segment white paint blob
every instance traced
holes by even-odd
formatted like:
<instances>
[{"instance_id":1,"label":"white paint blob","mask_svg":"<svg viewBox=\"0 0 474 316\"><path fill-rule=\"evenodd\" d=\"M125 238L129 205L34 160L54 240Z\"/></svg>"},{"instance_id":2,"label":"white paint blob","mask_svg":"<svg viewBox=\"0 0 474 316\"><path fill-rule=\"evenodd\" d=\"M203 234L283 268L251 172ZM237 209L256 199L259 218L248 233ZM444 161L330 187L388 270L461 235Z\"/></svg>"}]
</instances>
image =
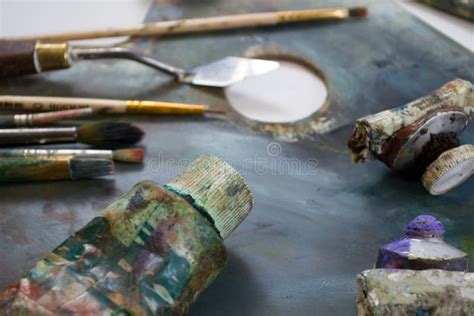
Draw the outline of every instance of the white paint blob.
<instances>
[{"instance_id":1,"label":"white paint blob","mask_svg":"<svg viewBox=\"0 0 474 316\"><path fill-rule=\"evenodd\" d=\"M328 93L326 85L320 77L313 71L299 64L286 61L280 61L280 66L278 69L262 75L247 78L226 88L225 93L227 99L231 106L240 114L249 119L261 122L270 123L278 123L293 122L308 117L320 109L324 104L327 98Z\"/></svg>"}]
</instances>

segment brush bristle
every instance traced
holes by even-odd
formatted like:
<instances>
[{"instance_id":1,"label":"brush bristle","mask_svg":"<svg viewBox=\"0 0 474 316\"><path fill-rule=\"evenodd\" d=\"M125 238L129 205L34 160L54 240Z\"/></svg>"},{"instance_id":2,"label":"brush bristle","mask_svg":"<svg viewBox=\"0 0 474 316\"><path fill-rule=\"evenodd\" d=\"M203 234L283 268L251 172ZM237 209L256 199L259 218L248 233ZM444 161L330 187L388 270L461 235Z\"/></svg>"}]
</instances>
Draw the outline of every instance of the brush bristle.
<instances>
[{"instance_id":1,"label":"brush bristle","mask_svg":"<svg viewBox=\"0 0 474 316\"><path fill-rule=\"evenodd\" d=\"M143 163L144 155L144 149L142 148L132 148L128 149L120 149L116 150L113 152L113 156L114 160L123 162L134 163Z\"/></svg>"},{"instance_id":2,"label":"brush bristle","mask_svg":"<svg viewBox=\"0 0 474 316\"><path fill-rule=\"evenodd\" d=\"M114 161L107 159L103 159L95 158L97 159L89 158L73 158L69 163L71 175L73 179L82 179L91 178L109 175L114 174Z\"/></svg>"},{"instance_id":3,"label":"brush bristle","mask_svg":"<svg viewBox=\"0 0 474 316\"><path fill-rule=\"evenodd\" d=\"M113 148L118 148L132 145L138 143L142 138L144 134L143 130L136 126L122 122L104 122L100 123L91 123L80 126L78 130L78 141L84 143L100 147Z\"/></svg>"},{"instance_id":4,"label":"brush bristle","mask_svg":"<svg viewBox=\"0 0 474 316\"><path fill-rule=\"evenodd\" d=\"M364 17L368 15L368 8L366 7L357 7L355 8L350 8L349 11L349 16L354 17Z\"/></svg>"}]
</instances>

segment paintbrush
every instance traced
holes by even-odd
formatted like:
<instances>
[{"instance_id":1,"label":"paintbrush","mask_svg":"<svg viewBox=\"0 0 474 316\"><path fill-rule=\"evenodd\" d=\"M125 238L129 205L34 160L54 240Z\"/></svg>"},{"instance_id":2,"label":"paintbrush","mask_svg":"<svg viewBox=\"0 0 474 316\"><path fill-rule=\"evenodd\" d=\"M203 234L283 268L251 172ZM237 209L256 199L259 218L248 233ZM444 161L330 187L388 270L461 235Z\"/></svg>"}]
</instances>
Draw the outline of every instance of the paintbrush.
<instances>
[{"instance_id":1,"label":"paintbrush","mask_svg":"<svg viewBox=\"0 0 474 316\"><path fill-rule=\"evenodd\" d=\"M100 110L104 110L106 109L83 108L78 109L66 110L43 113L27 114L10 114L0 115L0 127L26 127L46 125L54 123L60 121L65 120L85 117L90 116Z\"/></svg>"},{"instance_id":2,"label":"paintbrush","mask_svg":"<svg viewBox=\"0 0 474 316\"><path fill-rule=\"evenodd\" d=\"M73 158L57 158L53 159L39 158L27 158L21 157L19 158L6 158L0 159L0 182L23 182L36 181L59 180L71 180L91 178L114 174L114 161L107 159Z\"/></svg>"},{"instance_id":3,"label":"paintbrush","mask_svg":"<svg viewBox=\"0 0 474 316\"><path fill-rule=\"evenodd\" d=\"M130 148L111 150L85 149L24 149L10 148L8 149L0 149L0 158L16 157L31 158L38 158L53 159L58 157L81 158L99 158L131 163L142 163L144 156L144 148Z\"/></svg>"},{"instance_id":4,"label":"paintbrush","mask_svg":"<svg viewBox=\"0 0 474 316\"><path fill-rule=\"evenodd\" d=\"M37 40L55 42L62 41L124 36L151 36L214 31L260 26L266 26L309 21L334 19L338 20L353 17L365 17L368 13L367 7L360 7L356 8L331 8L287 11L265 12L222 16L166 21L142 24L135 27L117 28L110 28L98 30L75 32L47 35L23 36L13 37L7 38L10 40Z\"/></svg>"},{"instance_id":5,"label":"paintbrush","mask_svg":"<svg viewBox=\"0 0 474 316\"><path fill-rule=\"evenodd\" d=\"M25 96L16 96L4 95L0 97L0 109L36 111L44 111L74 109L89 107L96 110L102 110L108 113L121 113L136 114L159 115L202 115L206 113L218 113L223 114L227 112L210 108L204 105L176 103L172 103L156 101L121 100L85 98L61 97Z\"/></svg>"},{"instance_id":6,"label":"paintbrush","mask_svg":"<svg viewBox=\"0 0 474 316\"><path fill-rule=\"evenodd\" d=\"M133 145L142 139L144 132L138 127L128 123L118 122L101 122L97 123L89 123L76 127L24 128L14 129L0 129L0 146L5 145L32 144L63 143L78 142L95 146L107 148L116 148Z\"/></svg>"}]
</instances>

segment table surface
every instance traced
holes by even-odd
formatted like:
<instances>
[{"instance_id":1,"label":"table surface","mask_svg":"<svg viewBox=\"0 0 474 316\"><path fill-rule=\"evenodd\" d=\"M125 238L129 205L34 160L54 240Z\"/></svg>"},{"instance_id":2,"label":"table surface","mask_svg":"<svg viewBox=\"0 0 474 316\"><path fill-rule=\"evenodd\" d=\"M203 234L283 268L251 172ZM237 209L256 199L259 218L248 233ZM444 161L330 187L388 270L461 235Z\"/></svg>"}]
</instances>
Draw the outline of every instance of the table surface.
<instances>
[{"instance_id":1,"label":"table surface","mask_svg":"<svg viewBox=\"0 0 474 316\"><path fill-rule=\"evenodd\" d=\"M93 180L70 182L14 184L0 186L2 215L0 219L0 242L2 246L0 288L8 285L28 269L40 258L139 181L148 179L165 184L188 162L201 153L213 154L229 161L240 171L254 192L255 206L249 217L225 242L230 255L228 266L216 281L202 295L191 311L191 315L309 315L355 315L355 274L373 266L379 246L399 237L410 220L418 214L432 214L446 225L448 241L468 252L474 261L474 212L473 179L451 193L438 197L428 195L417 177L411 178L394 173L378 162L352 166L346 144L356 118L410 101L424 95L457 76L474 82L474 58L470 52L418 20L390 1L351 1L354 5L367 3L370 7L370 18L213 33L136 41L131 44L168 63L187 67L231 55L240 55L261 49L294 54L319 66L326 78L329 90L329 107L306 120L284 125L260 124L243 119L234 113L227 119L212 117L201 118L129 117L145 129L146 162L144 166L118 165L116 180ZM70 70L0 82L0 94L10 94L152 99L204 103L229 109L221 91L180 85L165 76L131 62L123 61L82 62ZM155 2L146 19L153 20L296 8L326 7L344 4L344 0L252 1L198 1L159 0ZM474 143L474 129L471 125L462 136L463 143Z\"/></svg>"}]
</instances>

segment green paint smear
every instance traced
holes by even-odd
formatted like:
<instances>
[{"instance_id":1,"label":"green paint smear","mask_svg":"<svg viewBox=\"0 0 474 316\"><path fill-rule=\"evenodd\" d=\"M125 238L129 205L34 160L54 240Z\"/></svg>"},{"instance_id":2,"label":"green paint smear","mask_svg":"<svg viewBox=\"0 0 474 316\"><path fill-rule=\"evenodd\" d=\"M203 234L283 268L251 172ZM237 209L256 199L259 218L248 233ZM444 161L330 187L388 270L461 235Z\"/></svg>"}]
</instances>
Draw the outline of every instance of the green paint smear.
<instances>
[{"instance_id":1,"label":"green paint smear","mask_svg":"<svg viewBox=\"0 0 474 316\"><path fill-rule=\"evenodd\" d=\"M223 238L222 237L220 233L217 229L215 225L215 222L211 215L209 214L205 208L188 193L184 191L174 187L167 185L163 186L168 190L175 193L179 195L183 198L197 210L202 215L211 223L213 229L218 233L219 237Z\"/></svg>"},{"instance_id":2,"label":"green paint smear","mask_svg":"<svg viewBox=\"0 0 474 316\"><path fill-rule=\"evenodd\" d=\"M474 265L474 238L468 238L470 239L465 239L461 242L460 247L460 249L468 254L469 262L471 265L471 269L469 270L472 270L472 265Z\"/></svg>"}]
</instances>

